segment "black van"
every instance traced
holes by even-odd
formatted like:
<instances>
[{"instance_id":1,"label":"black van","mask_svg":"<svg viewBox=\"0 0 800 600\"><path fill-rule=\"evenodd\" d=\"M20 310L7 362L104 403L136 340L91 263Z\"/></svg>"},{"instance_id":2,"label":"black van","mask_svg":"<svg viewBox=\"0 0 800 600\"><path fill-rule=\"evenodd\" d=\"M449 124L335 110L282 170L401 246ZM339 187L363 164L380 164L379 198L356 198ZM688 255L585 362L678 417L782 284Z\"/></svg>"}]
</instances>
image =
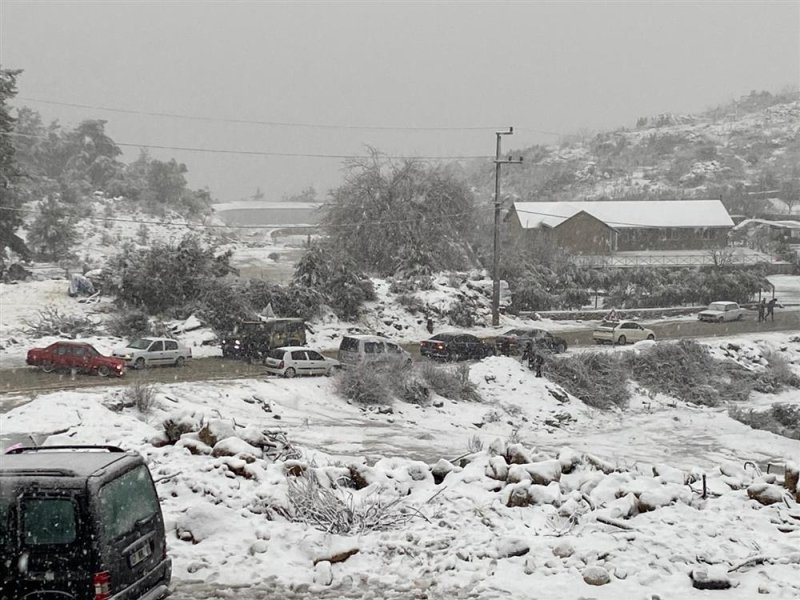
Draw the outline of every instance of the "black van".
<instances>
[{"instance_id":1,"label":"black van","mask_svg":"<svg viewBox=\"0 0 800 600\"><path fill-rule=\"evenodd\" d=\"M44 446L15 448L0 456L0 600L155 600L167 596L171 573L171 560L167 555L163 516L149 469L140 455L111 446Z\"/></svg>"}]
</instances>

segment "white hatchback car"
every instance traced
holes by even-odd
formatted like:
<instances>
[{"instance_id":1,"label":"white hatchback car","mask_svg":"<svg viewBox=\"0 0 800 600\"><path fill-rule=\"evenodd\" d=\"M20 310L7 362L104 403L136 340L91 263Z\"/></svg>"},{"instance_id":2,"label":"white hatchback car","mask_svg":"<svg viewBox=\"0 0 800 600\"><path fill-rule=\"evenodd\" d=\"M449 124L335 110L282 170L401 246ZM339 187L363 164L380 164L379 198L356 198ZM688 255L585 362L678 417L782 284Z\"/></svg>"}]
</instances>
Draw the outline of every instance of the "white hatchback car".
<instances>
[{"instance_id":1,"label":"white hatchback car","mask_svg":"<svg viewBox=\"0 0 800 600\"><path fill-rule=\"evenodd\" d=\"M318 350L299 346L288 346L270 350L265 360L266 369L268 373L284 376L290 378L300 375L329 375L340 366L339 361L322 355Z\"/></svg>"},{"instance_id":2,"label":"white hatchback car","mask_svg":"<svg viewBox=\"0 0 800 600\"><path fill-rule=\"evenodd\" d=\"M633 321L604 321L593 330L593 338L596 344L600 344L607 343L617 345L624 345L628 343L633 343L644 340L655 340L655 334L651 329L645 328Z\"/></svg>"},{"instance_id":3,"label":"white hatchback car","mask_svg":"<svg viewBox=\"0 0 800 600\"><path fill-rule=\"evenodd\" d=\"M167 338L141 338L130 342L124 347L113 350L112 356L122 358L130 366L137 369L160 365L166 365L183 366L192 356L191 348L180 345L177 341Z\"/></svg>"}]
</instances>

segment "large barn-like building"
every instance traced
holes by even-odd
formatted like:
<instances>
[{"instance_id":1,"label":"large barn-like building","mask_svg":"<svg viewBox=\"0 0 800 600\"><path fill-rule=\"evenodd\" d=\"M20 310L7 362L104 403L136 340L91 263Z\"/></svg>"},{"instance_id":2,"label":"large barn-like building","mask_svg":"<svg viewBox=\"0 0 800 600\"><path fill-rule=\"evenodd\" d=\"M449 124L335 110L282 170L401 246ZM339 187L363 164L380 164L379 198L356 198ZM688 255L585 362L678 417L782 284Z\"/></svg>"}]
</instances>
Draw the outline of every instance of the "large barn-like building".
<instances>
[{"instance_id":1,"label":"large barn-like building","mask_svg":"<svg viewBox=\"0 0 800 600\"><path fill-rule=\"evenodd\" d=\"M728 242L728 235L734 224L730 216L720 200L672 200L666 201L515 202L505 220L510 234L544 241L574 255L605 255L623 251L654 250L670 251L679 250L711 250L725 247Z\"/></svg>"}]
</instances>

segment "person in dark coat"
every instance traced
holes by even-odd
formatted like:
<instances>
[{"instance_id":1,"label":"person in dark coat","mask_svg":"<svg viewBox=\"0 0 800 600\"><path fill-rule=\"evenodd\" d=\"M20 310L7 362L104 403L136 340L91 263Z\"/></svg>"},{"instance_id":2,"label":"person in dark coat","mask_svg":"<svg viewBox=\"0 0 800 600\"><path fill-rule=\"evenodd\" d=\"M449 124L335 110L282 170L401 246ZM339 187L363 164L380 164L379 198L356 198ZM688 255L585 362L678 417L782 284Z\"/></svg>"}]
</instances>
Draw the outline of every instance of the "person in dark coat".
<instances>
[{"instance_id":1,"label":"person in dark coat","mask_svg":"<svg viewBox=\"0 0 800 600\"><path fill-rule=\"evenodd\" d=\"M766 307L765 300L763 297L758 305L758 322L761 322L765 320Z\"/></svg>"},{"instance_id":2,"label":"person in dark coat","mask_svg":"<svg viewBox=\"0 0 800 600\"><path fill-rule=\"evenodd\" d=\"M426 328L429 334L433 334L434 330L434 324L433 319L429 316L427 319Z\"/></svg>"},{"instance_id":3,"label":"person in dark coat","mask_svg":"<svg viewBox=\"0 0 800 600\"><path fill-rule=\"evenodd\" d=\"M532 341L528 340L525 345L523 351L520 361L524 363L526 360L530 361L532 357L533 350ZM529 366L531 365L529 361Z\"/></svg>"},{"instance_id":4,"label":"person in dark coat","mask_svg":"<svg viewBox=\"0 0 800 600\"><path fill-rule=\"evenodd\" d=\"M535 371L535 375L538 379L542 377L542 369L544 362L544 358L541 352L535 350L531 352L531 353L528 359L528 365L529 369Z\"/></svg>"},{"instance_id":5,"label":"person in dark coat","mask_svg":"<svg viewBox=\"0 0 800 600\"><path fill-rule=\"evenodd\" d=\"M766 305L766 314L764 318L765 322L768 315L773 322L774 320L774 310L776 305L778 305L778 302L776 298L772 298Z\"/></svg>"}]
</instances>

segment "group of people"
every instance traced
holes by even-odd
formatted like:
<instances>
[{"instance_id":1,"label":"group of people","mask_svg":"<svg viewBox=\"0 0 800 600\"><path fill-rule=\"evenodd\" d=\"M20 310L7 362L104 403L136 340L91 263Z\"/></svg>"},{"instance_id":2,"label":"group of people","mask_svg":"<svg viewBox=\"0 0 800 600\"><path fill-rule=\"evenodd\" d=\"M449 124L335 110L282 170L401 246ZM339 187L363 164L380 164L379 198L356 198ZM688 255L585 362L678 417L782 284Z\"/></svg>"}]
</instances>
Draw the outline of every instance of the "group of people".
<instances>
[{"instance_id":1,"label":"group of people","mask_svg":"<svg viewBox=\"0 0 800 600\"><path fill-rule=\"evenodd\" d=\"M544 364L544 357L540 350L534 348L533 343L529 340L525 345L521 359L523 363L527 360L529 370L535 371L535 377L542 377L542 368Z\"/></svg>"},{"instance_id":2,"label":"group of people","mask_svg":"<svg viewBox=\"0 0 800 600\"><path fill-rule=\"evenodd\" d=\"M774 310L776 306L783 308L774 297L767 302L765 298L762 298L758 305L758 322L765 322L769 316L771 321L774 321Z\"/></svg>"}]
</instances>

